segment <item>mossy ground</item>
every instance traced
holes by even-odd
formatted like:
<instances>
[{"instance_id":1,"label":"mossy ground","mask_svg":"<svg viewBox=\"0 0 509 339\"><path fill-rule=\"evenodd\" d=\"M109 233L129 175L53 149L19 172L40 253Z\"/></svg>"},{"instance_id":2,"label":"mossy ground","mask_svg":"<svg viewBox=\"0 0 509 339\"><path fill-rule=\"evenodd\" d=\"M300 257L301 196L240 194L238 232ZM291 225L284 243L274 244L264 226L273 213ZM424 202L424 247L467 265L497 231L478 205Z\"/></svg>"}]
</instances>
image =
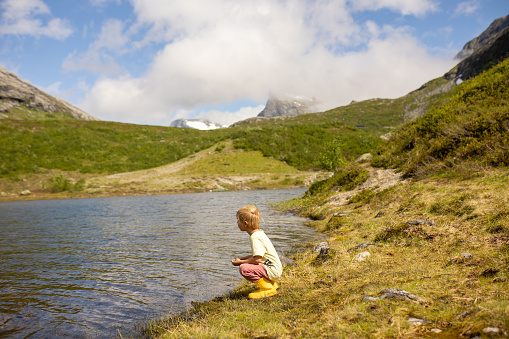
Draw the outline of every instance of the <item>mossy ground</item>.
<instances>
[{"instance_id":1,"label":"mossy ground","mask_svg":"<svg viewBox=\"0 0 509 339\"><path fill-rule=\"evenodd\" d=\"M196 305L185 315L175 316L145 325L143 334L149 337L168 338L414 338L469 338L477 335L489 337L483 330L494 326L500 331L495 337L508 336L509 323L509 171L505 169L480 173L475 177L460 181L437 177L403 184L370 195L368 199L346 205L320 209L323 213L315 213L314 226L326 231L329 245L336 253L324 262L317 260L311 244L292 256L299 266L287 268L280 281L279 294L267 299L249 300L246 295L255 288L252 284L245 283L227 296ZM403 289L425 299L421 302L390 299L364 302L363 297L370 295L376 296L386 288ZM431 220L435 225L422 224L404 228L397 226L415 220ZM354 262L354 257L361 251L369 251L371 255L366 261ZM353 247L366 242L375 245L366 249L348 252ZM410 318L421 318L425 323L421 325L412 325ZM349 211L348 215L334 218L333 213ZM296 210L297 201L292 201L289 208ZM304 206L308 202L300 200Z\"/></svg>"}]
</instances>

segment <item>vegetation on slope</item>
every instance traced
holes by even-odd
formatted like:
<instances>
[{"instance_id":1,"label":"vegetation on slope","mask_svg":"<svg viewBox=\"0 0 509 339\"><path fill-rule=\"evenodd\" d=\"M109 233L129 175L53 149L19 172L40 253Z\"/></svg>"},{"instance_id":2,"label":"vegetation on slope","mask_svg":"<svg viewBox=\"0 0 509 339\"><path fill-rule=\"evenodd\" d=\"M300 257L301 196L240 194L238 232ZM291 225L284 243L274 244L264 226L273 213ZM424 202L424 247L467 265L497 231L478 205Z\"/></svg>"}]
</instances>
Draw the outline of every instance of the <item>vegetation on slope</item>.
<instances>
[{"instance_id":1,"label":"vegetation on slope","mask_svg":"<svg viewBox=\"0 0 509 339\"><path fill-rule=\"evenodd\" d=\"M0 142L3 146L0 150L0 176L7 177L19 174L36 173L50 169L58 169L64 171L78 171L82 173L111 173L126 172L155 167L170 163L213 145L225 137L221 131L210 133L203 131L151 126L143 126L108 122L92 121L28 121L0 120Z\"/></svg>"},{"instance_id":2,"label":"vegetation on slope","mask_svg":"<svg viewBox=\"0 0 509 339\"><path fill-rule=\"evenodd\" d=\"M390 138L390 142L381 147L373 164L377 166L395 167L401 170L408 176L424 177L448 168L454 171L476 171L487 166L509 166L509 58L495 67L488 71L462 84L454 89L452 97L444 104L434 107L425 115L407 124L393 133Z\"/></svg>"},{"instance_id":3,"label":"vegetation on slope","mask_svg":"<svg viewBox=\"0 0 509 339\"><path fill-rule=\"evenodd\" d=\"M261 152L265 156L285 161L291 166L303 169L315 169L319 167L318 157L323 150L325 141L337 139L341 144L341 155L350 159L373 149L380 144L380 139L375 135L337 123L303 124L298 123L282 126L246 126L208 131L152 126L142 126L109 122L68 120L64 121L22 121L3 119L0 123L0 160L0 177L15 177L19 175L34 173L43 173L48 170L75 171L82 173L112 173L127 172L156 167L171 163L214 145L222 140L233 139L236 148Z\"/></svg>"}]
</instances>

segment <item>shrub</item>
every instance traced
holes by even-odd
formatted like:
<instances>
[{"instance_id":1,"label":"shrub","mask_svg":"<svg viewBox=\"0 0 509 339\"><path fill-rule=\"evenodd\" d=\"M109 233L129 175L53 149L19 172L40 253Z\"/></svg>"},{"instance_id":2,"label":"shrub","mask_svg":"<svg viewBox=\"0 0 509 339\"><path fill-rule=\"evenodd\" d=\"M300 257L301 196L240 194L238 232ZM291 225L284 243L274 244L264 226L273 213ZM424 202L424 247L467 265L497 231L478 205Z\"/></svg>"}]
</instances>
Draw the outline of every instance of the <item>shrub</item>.
<instances>
[{"instance_id":1,"label":"shrub","mask_svg":"<svg viewBox=\"0 0 509 339\"><path fill-rule=\"evenodd\" d=\"M352 165L345 169L339 171L333 174L333 176L327 179L313 183L305 193L305 197L319 194L324 193L329 193L333 191L350 190L360 185L366 181L370 173L365 169L360 168L359 166Z\"/></svg>"},{"instance_id":2,"label":"shrub","mask_svg":"<svg viewBox=\"0 0 509 339\"><path fill-rule=\"evenodd\" d=\"M70 179L66 178L61 174L53 177L49 179L47 183L47 187L51 193L57 193L66 191L73 192L82 191L84 188L85 180L81 179L73 183Z\"/></svg>"}]
</instances>

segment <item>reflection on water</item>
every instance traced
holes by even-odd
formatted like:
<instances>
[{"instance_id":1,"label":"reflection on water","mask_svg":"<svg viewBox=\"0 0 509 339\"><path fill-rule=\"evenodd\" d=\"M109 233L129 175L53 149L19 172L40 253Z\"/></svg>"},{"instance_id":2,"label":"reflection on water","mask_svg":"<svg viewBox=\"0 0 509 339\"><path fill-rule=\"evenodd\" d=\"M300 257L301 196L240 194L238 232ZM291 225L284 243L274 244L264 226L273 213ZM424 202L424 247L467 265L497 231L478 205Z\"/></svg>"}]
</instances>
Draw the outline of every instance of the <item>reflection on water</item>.
<instances>
[{"instance_id":1,"label":"reflection on water","mask_svg":"<svg viewBox=\"0 0 509 339\"><path fill-rule=\"evenodd\" d=\"M237 230L235 214L238 208L248 204L256 204L261 211L265 221L262 226L280 252L291 249L292 244L319 240L320 235L302 224L306 221L292 215L271 210L267 203L302 195L303 190L269 190L256 191L66 200L15 202L0 203L0 337L101 337L113 335L119 327L130 328L138 321L187 307L191 301L201 301L225 293L241 280L236 268L229 263L232 258L249 253L248 235Z\"/></svg>"}]
</instances>

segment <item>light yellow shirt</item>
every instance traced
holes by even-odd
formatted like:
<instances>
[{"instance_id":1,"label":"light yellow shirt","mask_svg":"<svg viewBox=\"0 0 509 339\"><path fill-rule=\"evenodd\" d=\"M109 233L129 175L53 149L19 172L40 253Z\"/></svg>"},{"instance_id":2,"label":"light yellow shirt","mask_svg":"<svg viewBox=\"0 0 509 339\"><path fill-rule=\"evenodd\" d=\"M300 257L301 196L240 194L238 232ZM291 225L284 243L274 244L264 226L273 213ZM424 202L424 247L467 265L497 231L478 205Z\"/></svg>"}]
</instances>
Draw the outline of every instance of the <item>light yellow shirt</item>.
<instances>
[{"instance_id":1,"label":"light yellow shirt","mask_svg":"<svg viewBox=\"0 0 509 339\"><path fill-rule=\"evenodd\" d=\"M268 275L270 279L275 279L280 277L283 271L281 262L277 253L272 243L265 233L261 230L252 233L250 237L250 242L253 254L253 256L261 256L263 259L262 263L267 270Z\"/></svg>"}]
</instances>

